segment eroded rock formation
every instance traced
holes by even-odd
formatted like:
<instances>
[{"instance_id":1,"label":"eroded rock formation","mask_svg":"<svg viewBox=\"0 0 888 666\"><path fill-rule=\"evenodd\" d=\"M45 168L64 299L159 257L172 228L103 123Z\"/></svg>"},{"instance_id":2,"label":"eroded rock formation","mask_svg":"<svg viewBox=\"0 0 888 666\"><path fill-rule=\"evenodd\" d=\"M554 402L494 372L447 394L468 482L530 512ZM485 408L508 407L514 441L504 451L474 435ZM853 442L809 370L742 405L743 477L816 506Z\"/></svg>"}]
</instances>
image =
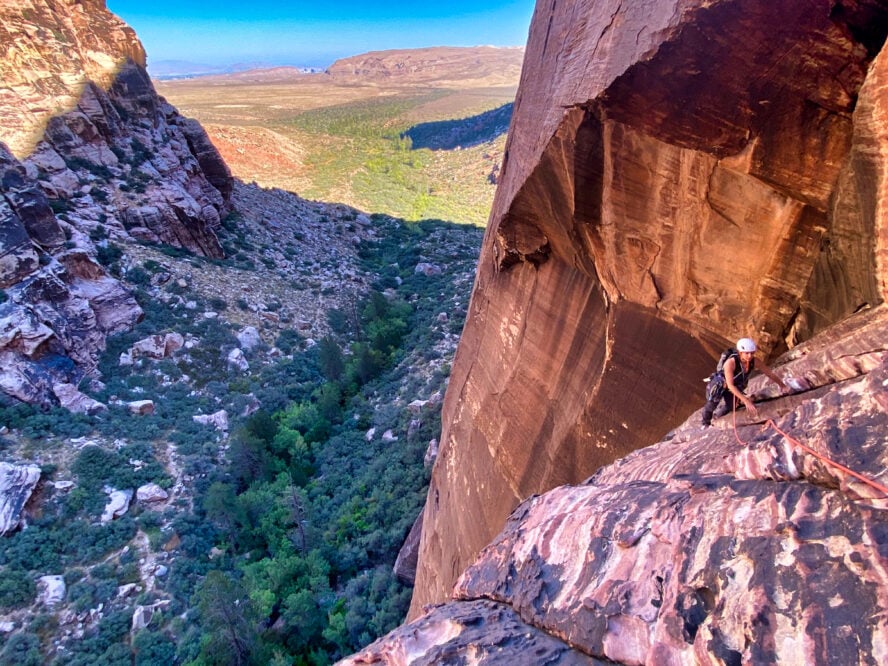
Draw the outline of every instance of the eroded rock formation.
<instances>
[{"instance_id":1,"label":"eroded rock formation","mask_svg":"<svg viewBox=\"0 0 888 666\"><path fill-rule=\"evenodd\" d=\"M224 256L214 229L227 212L232 183L230 172L198 123L181 117L176 110L157 95L144 67L145 54L133 31L107 10L104 0L26 0L20 3L0 3L0 40L5 48L0 63L0 119L3 125L0 148L0 288L5 292L0 308L0 390L27 402L62 404L84 412L103 407L79 393L75 385L92 370L108 335L131 327L141 316L140 308L127 290L96 261L100 247L126 237L172 245L211 257Z\"/></svg>"},{"instance_id":2,"label":"eroded rock formation","mask_svg":"<svg viewBox=\"0 0 888 666\"><path fill-rule=\"evenodd\" d=\"M444 600L456 578L497 532L519 500L561 484L576 483L610 462L663 435L702 402L702 382L724 344L745 334L757 338L765 356L793 347L860 308L882 303L888 290L888 225L886 221L886 158L888 53L880 53L888 28L888 6L881 1L671 0L665 2L571 0L536 5L502 173L479 265L472 301L444 406L442 442L426 505L412 617L427 603Z\"/></svg>"},{"instance_id":3,"label":"eroded rock formation","mask_svg":"<svg viewBox=\"0 0 888 666\"><path fill-rule=\"evenodd\" d=\"M779 371L807 387L803 392L772 399L773 387L758 379L749 388L761 399L758 418L723 419L707 430L699 427L699 412L657 444L637 451L604 468L580 485L564 486L526 500L512 514L502 532L460 577L449 600L343 663L433 664L445 645L451 663L471 663L484 641L464 629L466 613L473 614L472 627L496 626L497 619L512 612L512 642L500 635L499 663L550 663L528 659L522 640L541 633L572 646L574 661L553 662L664 666L684 664L879 664L888 662L888 623L884 611L888 580L888 495L811 455L781 433L884 486L888 455L884 439L888 426L888 305L855 315L781 357Z\"/></svg>"},{"instance_id":4,"label":"eroded rock formation","mask_svg":"<svg viewBox=\"0 0 888 666\"><path fill-rule=\"evenodd\" d=\"M0 537L18 528L22 521L23 510L40 478L40 468L36 465L15 465L0 461Z\"/></svg>"},{"instance_id":5,"label":"eroded rock formation","mask_svg":"<svg viewBox=\"0 0 888 666\"><path fill-rule=\"evenodd\" d=\"M0 390L23 401L48 405L63 404L75 411L90 411L102 407L77 391L76 383L95 367L98 354L105 349L106 336L128 329L142 317L142 311L130 293L94 260L95 247L78 234L78 241L65 242L64 226L74 238L76 231L70 223L59 223L38 183L29 178L17 160L0 144L0 216L0 284L6 299L0 305Z\"/></svg>"}]
</instances>

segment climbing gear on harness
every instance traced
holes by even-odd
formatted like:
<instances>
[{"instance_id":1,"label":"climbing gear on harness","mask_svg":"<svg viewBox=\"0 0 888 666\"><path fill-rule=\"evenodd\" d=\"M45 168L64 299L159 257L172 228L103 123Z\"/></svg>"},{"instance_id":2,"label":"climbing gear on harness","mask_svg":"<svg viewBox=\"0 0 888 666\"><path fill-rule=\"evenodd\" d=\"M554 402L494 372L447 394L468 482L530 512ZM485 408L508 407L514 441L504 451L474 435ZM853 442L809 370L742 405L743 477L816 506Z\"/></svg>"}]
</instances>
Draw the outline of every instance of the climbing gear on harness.
<instances>
[{"instance_id":1,"label":"climbing gear on harness","mask_svg":"<svg viewBox=\"0 0 888 666\"><path fill-rule=\"evenodd\" d=\"M706 396L707 402L717 402L723 396L726 386L726 382L722 371L714 373L708 378L706 388Z\"/></svg>"},{"instance_id":2,"label":"climbing gear on harness","mask_svg":"<svg viewBox=\"0 0 888 666\"><path fill-rule=\"evenodd\" d=\"M749 339L740 339L738 343L738 349L731 347L722 352L716 367L716 371L706 379L706 401L716 402L721 399L726 389L726 381L724 375L724 366L728 359L735 358L733 380L736 387L742 391L746 388L748 377L754 368L754 359L750 360L748 371L744 371L738 350L746 340L755 349L755 344Z\"/></svg>"}]
</instances>

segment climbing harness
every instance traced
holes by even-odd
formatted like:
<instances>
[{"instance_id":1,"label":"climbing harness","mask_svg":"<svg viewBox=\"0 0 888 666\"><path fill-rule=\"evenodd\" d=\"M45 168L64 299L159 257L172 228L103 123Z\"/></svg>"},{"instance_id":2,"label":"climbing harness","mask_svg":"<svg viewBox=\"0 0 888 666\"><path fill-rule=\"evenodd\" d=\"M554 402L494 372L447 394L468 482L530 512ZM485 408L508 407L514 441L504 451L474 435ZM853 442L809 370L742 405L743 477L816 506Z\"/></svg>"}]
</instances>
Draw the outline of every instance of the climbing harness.
<instances>
[{"instance_id":1,"label":"climbing harness","mask_svg":"<svg viewBox=\"0 0 888 666\"><path fill-rule=\"evenodd\" d=\"M768 419L764 424L764 428L771 427L788 441L802 450L808 453L827 465L835 468L853 477L877 490L882 493L888 498L888 487L853 470L819 453L815 450L796 439L778 427L772 419ZM738 398L734 395L733 425L733 429L736 440L742 446L748 445L740 437L737 430L736 416L738 403Z\"/></svg>"}]
</instances>

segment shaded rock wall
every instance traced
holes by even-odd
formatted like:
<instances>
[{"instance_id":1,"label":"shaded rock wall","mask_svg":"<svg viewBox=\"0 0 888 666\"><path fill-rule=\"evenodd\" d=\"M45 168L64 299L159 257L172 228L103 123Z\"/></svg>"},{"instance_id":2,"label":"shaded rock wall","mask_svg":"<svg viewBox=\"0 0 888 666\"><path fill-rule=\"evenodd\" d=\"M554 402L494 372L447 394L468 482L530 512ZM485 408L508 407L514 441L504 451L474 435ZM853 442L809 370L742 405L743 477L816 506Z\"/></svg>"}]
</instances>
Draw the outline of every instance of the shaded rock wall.
<instances>
[{"instance_id":1,"label":"shaded rock wall","mask_svg":"<svg viewBox=\"0 0 888 666\"><path fill-rule=\"evenodd\" d=\"M143 314L130 293L96 261L97 244L133 239L177 246L205 256L221 258L224 254L214 231L227 211L233 183L229 171L198 122L184 118L156 93L145 69L145 54L133 31L107 10L103 0L25 0L19 3L0 3L0 76L5 84L0 92L0 142L0 167L0 288L5 292L0 308L0 390L22 400L44 404L81 404L84 397L74 387L86 375L92 373L107 336L132 326Z\"/></svg>"},{"instance_id":2,"label":"shaded rock wall","mask_svg":"<svg viewBox=\"0 0 888 666\"><path fill-rule=\"evenodd\" d=\"M23 401L48 405L67 402L58 394L70 394L67 384L76 383L95 368L98 353L105 349L106 336L128 329L142 317L142 311L131 294L94 259L95 248L81 234L78 241L68 241L40 186L26 175L24 167L0 143L0 286L6 296L0 307L0 390Z\"/></svg>"},{"instance_id":3,"label":"shaded rock wall","mask_svg":"<svg viewBox=\"0 0 888 666\"><path fill-rule=\"evenodd\" d=\"M573 653L561 654L562 663L603 663L657 666L687 664L880 664L888 661L888 624L883 611L888 590L888 496L804 452L764 421L769 420L813 450L883 484L888 455L884 442L888 418L888 309L885 305L857 314L781 357L779 372L792 375L808 388L801 393L760 402L758 420L740 417L735 433L730 416L704 431L698 426L699 412L656 445L635 451L576 486L564 486L526 500L512 513L504 529L457 581L451 598L342 663L430 664L446 638L451 663L469 663L480 648L479 638L459 628L467 613L474 613L474 626L492 626L510 611L512 639L499 635L499 663L536 663L521 644L525 637L544 635L572 646ZM752 393L768 394L764 380L749 385Z\"/></svg>"},{"instance_id":4,"label":"shaded rock wall","mask_svg":"<svg viewBox=\"0 0 888 666\"><path fill-rule=\"evenodd\" d=\"M888 6L883 2L795 2L780 0L635 2L572 0L536 6L502 174L480 259L474 293L444 407L442 442L426 505L412 617L428 602L443 600L455 578L497 531L520 499L560 484L577 482L608 462L660 437L702 402L702 382L724 344L745 334L757 338L765 356L794 345L862 307L885 300L885 55L878 57L888 29Z\"/></svg>"}]
</instances>

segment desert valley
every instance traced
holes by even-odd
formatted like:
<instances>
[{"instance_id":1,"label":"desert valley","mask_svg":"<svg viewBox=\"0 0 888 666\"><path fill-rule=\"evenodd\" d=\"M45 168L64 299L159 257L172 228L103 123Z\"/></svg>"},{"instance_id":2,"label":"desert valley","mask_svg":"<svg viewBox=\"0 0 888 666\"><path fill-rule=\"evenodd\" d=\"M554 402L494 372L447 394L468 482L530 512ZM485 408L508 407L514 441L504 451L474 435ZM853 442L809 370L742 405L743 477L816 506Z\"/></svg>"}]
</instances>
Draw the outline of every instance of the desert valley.
<instances>
[{"instance_id":1,"label":"desert valley","mask_svg":"<svg viewBox=\"0 0 888 666\"><path fill-rule=\"evenodd\" d=\"M323 71L278 68L152 81L138 35L98 0L0 1L0 583L0 666L436 664L604 665L879 664L888 662L888 347L888 6L881 0L728 0L649 3L576 0L536 7L526 48L456 47L371 52L339 60ZM748 336L780 381L754 375L745 392L757 405L701 425L705 384L723 350Z\"/></svg>"}]
</instances>

